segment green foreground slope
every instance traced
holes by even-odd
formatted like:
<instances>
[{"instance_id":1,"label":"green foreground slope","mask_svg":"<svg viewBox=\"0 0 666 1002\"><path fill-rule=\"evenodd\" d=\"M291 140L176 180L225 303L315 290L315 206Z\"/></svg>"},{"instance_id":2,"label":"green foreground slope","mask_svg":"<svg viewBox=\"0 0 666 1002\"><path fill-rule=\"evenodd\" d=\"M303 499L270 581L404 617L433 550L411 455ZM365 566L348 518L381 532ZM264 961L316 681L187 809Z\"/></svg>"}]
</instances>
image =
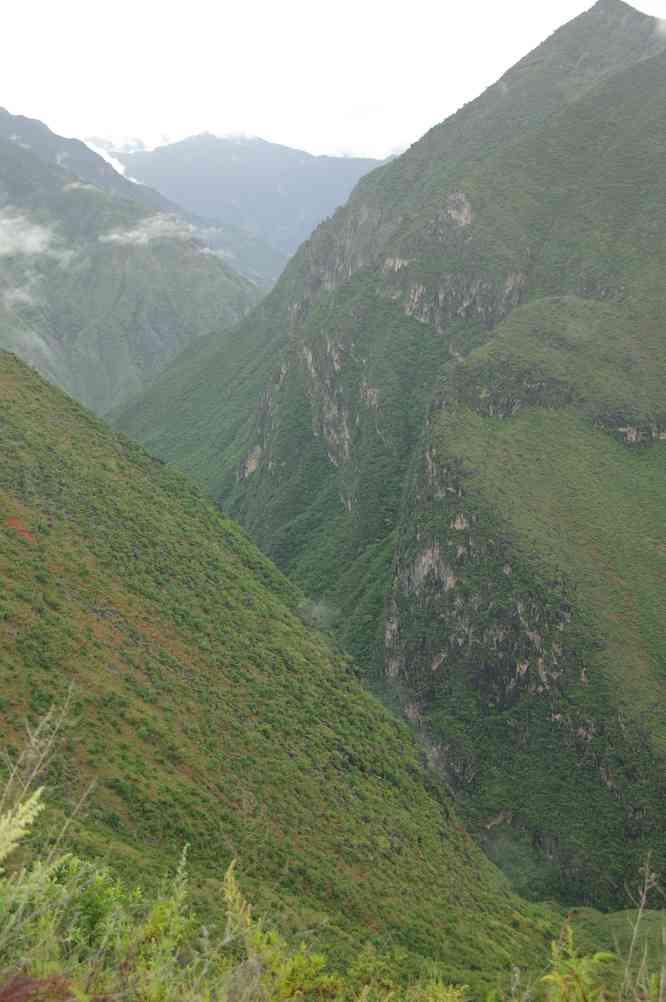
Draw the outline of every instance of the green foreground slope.
<instances>
[{"instance_id":1,"label":"green foreground slope","mask_svg":"<svg viewBox=\"0 0 666 1002\"><path fill-rule=\"evenodd\" d=\"M215 902L226 865L236 856L254 900L297 936L312 928L334 958L347 956L369 939L385 950L401 945L410 953L405 970L415 970L422 957L442 961L448 977L482 987L518 955L526 964L538 960L555 913L533 909L518 900L459 824L446 794L427 781L410 733L364 690L347 664L322 637L307 630L295 614L300 595L243 534L178 473L112 433L70 399L52 389L13 356L0 354L0 426L3 430L0 475L0 716L10 755L20 746L23 727L73 686L71 727L49 780L55 802L68 813L91 777L97 782L83 814L75 821L74 838L81 851L105 856L128 874L150 877L176 860L185 842L200 902Z\"/></svg>"},{"instance_id":2,"label":"green foreground slope","mask_svg":"<svg viewBox=\"0 0 666 1002\"><path fill-rule=\"evenodd\" d=\"M318 604L317 608L389 703L410 719L476 832L523 891L581 902L620 903L645 850L654 849L662 870L666 865L664 773L664 671L663 484L666 285L666 178L663 167L666 97L666 38L655 21L618 0L603 0L565 26L476 100L428 134L405 154L361 180L348 204L301 248L273 292L241 327L229 357L229 339L192 351L117 419L120 427L195 475Z\"/></svg>"}]
</instances>

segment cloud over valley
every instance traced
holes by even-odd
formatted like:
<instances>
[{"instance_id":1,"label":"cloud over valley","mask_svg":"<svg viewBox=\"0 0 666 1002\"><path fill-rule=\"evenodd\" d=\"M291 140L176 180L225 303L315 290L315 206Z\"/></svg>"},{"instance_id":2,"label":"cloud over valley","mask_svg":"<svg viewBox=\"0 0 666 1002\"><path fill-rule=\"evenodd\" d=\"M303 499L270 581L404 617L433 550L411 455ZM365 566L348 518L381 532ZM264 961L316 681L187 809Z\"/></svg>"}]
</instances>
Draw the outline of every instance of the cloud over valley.
<instances>
[{"instance_id":1,"label":"cloud over valley","mask_svg":"<svg viewBox=\"0 0 666 1002\"><path fill-rule=\"evenodd\" d=\"M146 218L134 227L123 229L116 229L99 236L99 242L131 246L145 246L154 241L171 240L190 241L194 239L194 228L176 217L165 214L158 214Z\"/></svg>"}]
</instances>

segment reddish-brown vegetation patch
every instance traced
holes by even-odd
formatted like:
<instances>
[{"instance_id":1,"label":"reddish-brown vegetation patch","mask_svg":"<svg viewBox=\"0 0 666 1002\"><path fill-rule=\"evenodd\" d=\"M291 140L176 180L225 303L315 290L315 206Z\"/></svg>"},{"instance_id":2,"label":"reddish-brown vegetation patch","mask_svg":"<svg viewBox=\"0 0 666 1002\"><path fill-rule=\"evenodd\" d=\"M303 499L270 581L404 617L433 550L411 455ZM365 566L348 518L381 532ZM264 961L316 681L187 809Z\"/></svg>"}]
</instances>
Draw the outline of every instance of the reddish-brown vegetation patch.
<instances>
[{"instance_id":1,"label":"reddish-brown vegetation patch","mask_svg":"<svg viewBox=\"0 0 666 1002\"><path fill-rule=\"evenodd\" d=\"M45 979L38 979L23 975L15 975L3 984L0 984L0 1002L43 1002L69 1002L73 998L67 980L58 976Z\"/></svg>"},{"instance_id":2,"label":"reddish-brown vegetation patch","mask_svg":"<svg viewBox=\"0 0 666 1002\"><path fill-rule=\"evenodd\" d=\"M35 538L18 518L14 516L10 516L6 521L6 526L15 530L22 538L28 542L33 543L35 542Z\"/></svg>"}]
</instances>

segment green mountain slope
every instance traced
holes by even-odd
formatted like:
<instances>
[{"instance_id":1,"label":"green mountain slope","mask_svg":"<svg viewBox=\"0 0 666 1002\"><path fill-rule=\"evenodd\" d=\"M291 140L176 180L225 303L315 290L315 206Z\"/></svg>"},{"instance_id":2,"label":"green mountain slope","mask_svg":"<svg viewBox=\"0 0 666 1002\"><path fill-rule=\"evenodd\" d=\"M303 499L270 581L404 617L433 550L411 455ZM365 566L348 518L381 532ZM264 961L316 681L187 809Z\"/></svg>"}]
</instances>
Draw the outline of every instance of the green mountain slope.
<instances>
[{"instance_id":1,"label":"green mountain slope","mask_svg":"<svg viewBox=\"0 0 666 1002\"><path fill-rule=\"evenodd\" d=\"M138 203L151 211L177 216L193 227L194 235L222 257L236 272L263 288L269 288L278 277L287 260L286 255L248 231L231 224L204 219L188 211L147 185L138 183L118 171L124 169L119 161L115 161L118 170L101 155L81 140L61 136L53 132L43 122L20 115L13 115L0 107L0 137L31 153L45 163L61 167L70 174L104 191Z\"/></svg>"},{"instance_id":2,"label":"green mountain slope","mask_svg":"<svg viewBox=\"0 0 666 1002\"><path fill-rule=\"evenodd\" d=\"M283 254L291 255L319 223L345 202L358 179L379 164L379 160L351 157L318 156L256 138L221 137L206 133L148 151L137 150L117 156L131 174L197 215L216 222L236 225L264 240Z\"/></svg>"},{"instance_id":3,"label":"green mountain slope","mask_svg":"<svg viewBox=\"0 0 666 1002\"><path fill-rule=\"evenodd\" d=\"M101 413L145 386L188 342L222 325L234 324L258 299L257 288L231 270L194 237L191 227L171 215L150 212L136 203L103 191L41 160L14 142L0 140L0 346L17 352L50 379Z\"/></svg>"},{"instance_id":4,"label":"green mountain slope","mask_svg":"<svg viewBox=\"0 0 666 1002\"><path fill-rule=\"evenodd\" d=\"M617 0L604 0L556 33L483 94L397 159L361 180L349 202L302 247L274 291L241 327L229 355L229 338L194 349L117 419L120 427L193 473L249 529L260 545L308 592L387 701L410 719L485 845L524 892L606 904L623 899L626 882L648 848L666 863L664 765L664 539L664 300L666 39L657 22Z\"/></svg>"},{"instance_id":5,"label":"green mountain slope","mask_svg":"<svg viewBox=\"0 0 666 1002\"><path fill-rule=\"evenodd\" d=\"M331 293L358 274L357 286L367 286L372 300L377 286L385 299L397 302L396 316L407 314L454 337L456 323L470 321L487 329L524 297L522 265L531 249L523 232L513 230L512 216L498 205L483 207L492 213L471 251L467 249L469 229L450 224L467 211L464 202L458 205L457 185L486 160L486 149L502 152L603 78L664 49L664 38L657 32L654 19L638 14L620 0L607 0L564 27L480 97L430 133L403 155L362 178L348 204L318 229L290 263L278 287L246 324L232 363L227 363L228 340L222 339L216 356L213 340L201 345L201 361L188 352L186 373L173 366L163 393L159 384L118 418L122 427L193 472L214 493L229 493L237 472L225 449L238 443L238 426L226 412L242 410L244 420L251 423L257 402L250 376L245 386L244 373L255 373L266 387L280 366L279 357L293 332L299 332L308 321L310 304L321 302L335 332ZM477 273L486 263L503 272L498 282ZM399 256L411 233L416 246L414 260ZM182 411L171 406L180 394L188 403ZM494 232L496 223L509 229L498 238ZM447 340L441 353L446 361L450 356ZM430 266L432 288L425 288ZM466 329L462 351L471 335ZM201 434L203 420L210 432ZM494 255L503 256L496 267Z\"/></svg>"},{"instance_id":6,"label":"green mountain slope","mask_svg":"<svg viewBox=\"0 0 666 1002\"><path fill-rule=\"evenodd\" d=\"M525 964L539 960L556 913L522 904L461 827L443 790L425 776L410 732L362 688L347 660L334 653L327 639L306 629L296 614L301 595L234 525L180 475L108 429L61 392L51 388L13 356L0 355L0 660L2 729L10 755L22 744L22 730L73 685L70 727L49 778L52 802L69 813L91 777L97 782L83 813L74 820L73 839L82 852L104 855L132 877L140 870L144 881L176 860L185 842L200 905L214 908L226 866L236 856L251 896L297 938L310 928L338 960L355 953L363 942L408 950L401 972L415 971L423 958L441 961L450 978L483 988L518 955Z\"/></svg>"},{"instance_id":7,"label":"green mountain slope","mask_svg":"<svg viewBox=\"0 0 666 1002\"><path fill-rule=\"evenodd\" d=\"M157 191L145 185L137 185L120 173L100 155L79 139L64 137L55 133L41 121L20 115L13 115L6 109L0 107L0 137L31 153L45 163L62 167L70 174L105 191L133 201L138 201L148 209L170 213L177 211L176 206Z\"/></svg>"}]
</instances>

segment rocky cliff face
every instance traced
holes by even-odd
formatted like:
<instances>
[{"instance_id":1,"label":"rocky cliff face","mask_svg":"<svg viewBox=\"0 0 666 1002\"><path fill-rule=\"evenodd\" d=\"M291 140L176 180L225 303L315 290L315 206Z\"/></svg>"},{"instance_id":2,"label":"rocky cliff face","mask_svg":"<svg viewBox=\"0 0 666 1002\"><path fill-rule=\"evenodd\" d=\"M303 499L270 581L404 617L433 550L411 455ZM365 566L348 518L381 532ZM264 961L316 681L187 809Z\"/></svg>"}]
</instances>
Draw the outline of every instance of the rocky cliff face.
<instances>
[{"instance_id":1,"label":"rocky cliff face","mask_svg":"<svg viewBox=\"0 0 666 1002\"><path fill-rule=\"evenodd\" d=\"M580 584L581 567L570 576L565 561L544 560L544 551L532 544L484 487L483 475L472 463L456 418L446 410L433 412L424 447L415 460L394 556L384 622L382 662L385 684L422 738L432 767L445 777L467 808L476 833L496 861L506 866L523 890L605 903L615 901L647 845L663 853L659 819L664 795L660 721L647 726L645 708L664 697L657 673L650 697L637 714L639 695L626 677L622 694L609 661L617 656L601 615L594 614L588 583ZM529 460L550 459L548 447L535 445ZM551 523L556 534L569 529L562 516ZM507 476L504 489L521 490L521 484ZM662 587L656 574L649 583L658 595ZM615 568L596 565L599 573L614 573ZM473 420L466 433L479 433ZM645 637L636 636L637 645L645 647ZM605 615L618 615L611 603Z\"/></svg>"},{"instance_id":2,"label":"rocky cliff face","mask_svg":"<svg viewBox=\"0 0 666 1002\"><path fill-rule=\"evenodd\" d=\"M121 424L200 476L290 574L337 613L337 633L381 692L418 730L432 763L456 791L475 830L523 890L605 902L621 900L625 880L648 847L664 857L662 768L666 751L662 665L666 646L659 610L663 602L664 454L663 256L666 200L659 139L664 127L665 40L654 21L619 2L607 2L566 26L486 92L398 159L363 178L348 203L303 246L276 289L244 327L244 345L227 368L189 361L188 375L157 387ZM186 389L189 411L177 428L162 417L175 385ZM216 438L200 430L215 417ZM226 386L236 402L218 403Z\"/></svg>"}]
</instances>

